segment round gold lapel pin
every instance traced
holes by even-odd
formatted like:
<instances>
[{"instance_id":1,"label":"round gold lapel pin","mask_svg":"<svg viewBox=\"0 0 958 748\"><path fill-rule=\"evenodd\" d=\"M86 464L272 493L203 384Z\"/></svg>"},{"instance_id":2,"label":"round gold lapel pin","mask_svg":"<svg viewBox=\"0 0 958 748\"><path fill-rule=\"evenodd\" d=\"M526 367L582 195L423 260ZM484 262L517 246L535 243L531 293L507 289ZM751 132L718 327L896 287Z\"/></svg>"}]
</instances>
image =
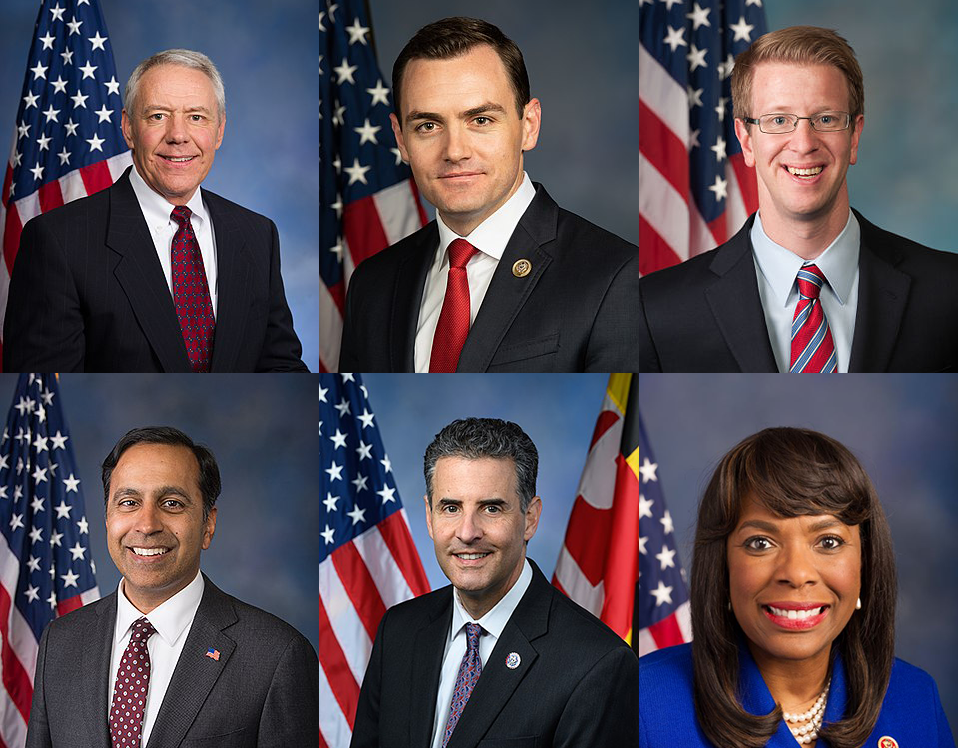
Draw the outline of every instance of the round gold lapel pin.
<instances>
[{"instance_id":1,"label":"round gold lapel pin","mask_svg":"<svg viewBox=\"0 0 958 748\"><path fill-rule=\"evenodd\" d=\"M520 259L515 262L512 268L513 275L518 278L526 277L531 272L532 266L531 262L526 259Z\"/></svg>"},{"instance_id":2,"label":"round gold lapel pin","mask_svg":"<svg viewBox=\"0 0 958 748\"><path fill-rule=\"evenodd\" d=\"M880 738L878 744L879 748L899 748L899 743L893 738L888 736L884 736Z\"/></svg>"}]
</instances>

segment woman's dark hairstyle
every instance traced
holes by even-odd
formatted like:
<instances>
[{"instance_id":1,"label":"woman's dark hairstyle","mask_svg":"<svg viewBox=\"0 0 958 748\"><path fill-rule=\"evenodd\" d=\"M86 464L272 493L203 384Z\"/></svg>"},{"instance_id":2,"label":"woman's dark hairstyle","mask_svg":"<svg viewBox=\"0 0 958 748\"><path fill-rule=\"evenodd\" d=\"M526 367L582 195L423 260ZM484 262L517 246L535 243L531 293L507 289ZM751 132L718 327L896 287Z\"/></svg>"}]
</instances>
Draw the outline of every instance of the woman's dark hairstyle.
<instances>
[{"instance_id":1,"label":"woman's dark hairstyle","mask_svg":"<svg viewBox=\"0 0 958 748\"><path fill-rule=\"evenodd\" d=\"M877 720L890 677L894 654L894 627L897 586L894 555L889 527L876 493L864 469L848 449L830 437L807 429L768 428L743 440L723 457L710 479L699 507L690 585L695 708L700 727L715 745L749 748L765 746L783 718L780 704L769 715L757 716L744 711L738 699L739 640L745 636L728 604L730 597L726 541L737 524L744 498L751 497L782 518L830 513L848 525L859 525L861 541L861 611L856 611L833 645L832 658L840 651L847 675L847 718L826 727L818 733L834 748L856 748L863 745Z\"/></svg>"},{"instance_id":2,"label":"woman's dark hairstyle","mask_svg":"<svg viewBox=\"0 0 958 748\"><path fill-rule=\"evenodd\" d=\"M429 24L420 29L403 48L393 66L392 75L393 94L397 119L402 127L402 115L400 105L402 77L407 64L413 59L451 59L465 54L475 47L484 44L491 46L501 59L512 85L519 117L523 117L525 105L530 101L530 83L522 54L517 45L496 26L484 20L462 17L449 17Z\"/></svg>"},{"instance_id":3,"label":"woman's dark hairstyle","mask_svg":"<svg viewBox=\"0 0 958 748\"><path fill-rule=\"evenodd\" d=\"M109 500L111 476L123 453L132 446L140 444L156 444L186 447L192 451L197 460L199 469L199 487L203 500L203 520L207 519L221 490L220 474L216 460L211 450L203 445L195 443L189 436L174 427L162 426L153 426L132 429L119 440L102 463L102 477L105 504Z\"/></svg>"}]
</instances>

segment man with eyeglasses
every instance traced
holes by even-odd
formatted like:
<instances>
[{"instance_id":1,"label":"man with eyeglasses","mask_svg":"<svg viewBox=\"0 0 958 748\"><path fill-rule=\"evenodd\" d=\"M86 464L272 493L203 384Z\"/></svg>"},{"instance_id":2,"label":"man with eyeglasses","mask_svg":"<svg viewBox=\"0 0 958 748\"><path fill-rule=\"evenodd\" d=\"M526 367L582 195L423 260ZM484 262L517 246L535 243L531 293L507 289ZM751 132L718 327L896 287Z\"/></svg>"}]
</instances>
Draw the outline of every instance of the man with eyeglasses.
<instances>
[{"instance_id":1,"label":"man with eyeglasses","mask_svg":"<svg viewBox=\"0 0 958 748\"><path fill-rule=\"evenodd\" d=\"M935 251L878 228L850 208L846 176L849 165L855 164L864 123L863 74L847 41L833 31L802 25L765 34L736 58L732 76L733 114L746 165L756 168L760 208L734 237L718 248L639 281L640 371L759 372L934 372L958 370L958 254Z\"/></svg>"}]
</instances>

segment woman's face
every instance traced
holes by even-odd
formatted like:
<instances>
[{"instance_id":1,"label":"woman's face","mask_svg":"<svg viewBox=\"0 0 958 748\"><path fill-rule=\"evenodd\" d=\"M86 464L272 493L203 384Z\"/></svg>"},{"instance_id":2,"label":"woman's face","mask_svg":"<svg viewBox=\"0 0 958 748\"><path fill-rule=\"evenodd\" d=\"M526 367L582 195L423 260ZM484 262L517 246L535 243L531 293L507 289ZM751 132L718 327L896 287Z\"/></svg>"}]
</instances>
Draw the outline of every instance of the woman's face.
<instances>
[{"instance_id":1,"label":"woman's face","mask_svg":"<svg viewBox=\"0 0 958 748\"><path fill-rule=\"evenodd\" d=\"M861 550L859 527L847 525L833 515L816 515L782 518L751 498L746 498L737 525L727 540L730 592L733 611L756 655L783 660L806 660L825 653L853 615L860 592Z\"/></svg>"}]
</instances>

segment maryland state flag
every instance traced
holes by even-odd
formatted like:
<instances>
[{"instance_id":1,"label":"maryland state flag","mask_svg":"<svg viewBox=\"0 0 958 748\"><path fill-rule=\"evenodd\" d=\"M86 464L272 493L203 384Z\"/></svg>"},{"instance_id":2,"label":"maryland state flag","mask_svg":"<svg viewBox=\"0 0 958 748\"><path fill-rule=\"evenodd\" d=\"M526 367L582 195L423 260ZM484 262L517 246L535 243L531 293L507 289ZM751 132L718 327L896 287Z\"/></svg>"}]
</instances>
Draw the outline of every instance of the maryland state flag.
<instances>
[{"instance_id":1,"label":"maryland state flag","mask_svg":"<svg viewBox=\"0 0 958 748\"><path fill-rule=\"evenodd\" d=\"M572 599L598 617L625 640L632 645L639 572L639 420L637 379L633 387L633 374L611 374L605 399L597 421L552 584Z\"/></svg>"}]
</instances>

